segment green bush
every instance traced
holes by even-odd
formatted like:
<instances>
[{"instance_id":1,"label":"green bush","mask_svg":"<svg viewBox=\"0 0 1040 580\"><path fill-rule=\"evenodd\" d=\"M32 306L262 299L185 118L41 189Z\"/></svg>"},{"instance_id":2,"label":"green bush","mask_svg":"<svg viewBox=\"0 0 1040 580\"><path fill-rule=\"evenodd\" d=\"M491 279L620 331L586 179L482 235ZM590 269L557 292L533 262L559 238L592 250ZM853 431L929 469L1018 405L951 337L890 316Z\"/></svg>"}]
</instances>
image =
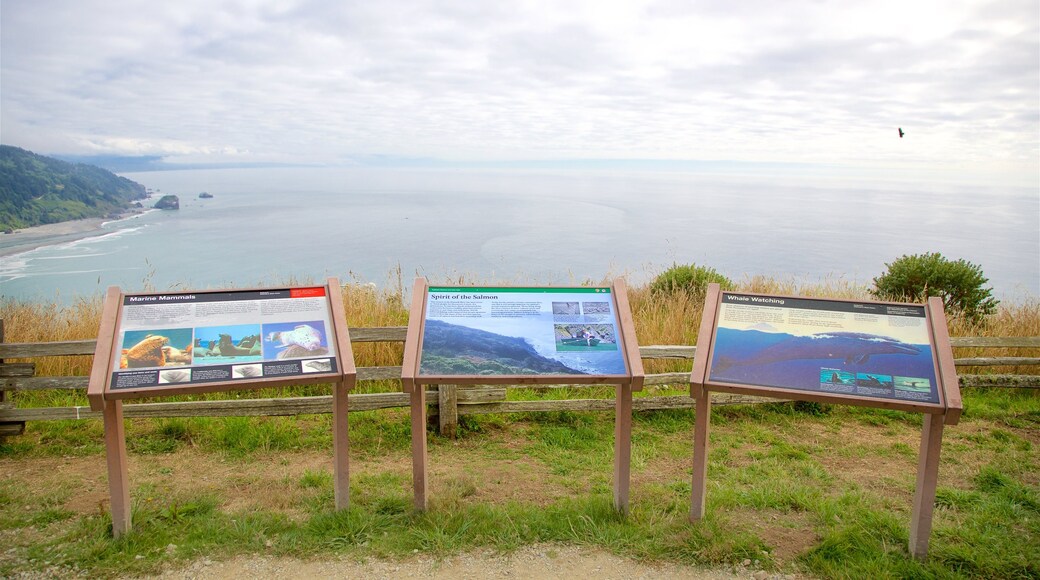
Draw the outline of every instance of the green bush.
<instances>
[{"instance_id":1,"label":"green bush","mask_svg":"<svg viewBox=\"0 0 1040 580\"><path fill-rule=\"evenodd\" d=\"M703 296L706 292L709 283L719 283L723 290L732 290L735 286L730 279L710 267L698 266L694 264L684 265L673 264L673 266L656 276L650 287L652 293L666 293L685 292L695 296Z\"/></svg>"},{"instance_id":2,"label":"green bush","mask_svg":"<svg viewBox=\"0 0 1040 580\"><path fill-rule=\"evenodd\" d=\"M873 280L874 288L869 292L876 298L884 300L923 302L927 297L934 296L941 298L947 313L964 318L976 324L995 311L999 301L991 296L992 288L983 287L989 280L983 275L980 266L963 260L949 261L938 252L918 255L905 255L887 265L887 271Z\"/></svg>"}]
</instances>

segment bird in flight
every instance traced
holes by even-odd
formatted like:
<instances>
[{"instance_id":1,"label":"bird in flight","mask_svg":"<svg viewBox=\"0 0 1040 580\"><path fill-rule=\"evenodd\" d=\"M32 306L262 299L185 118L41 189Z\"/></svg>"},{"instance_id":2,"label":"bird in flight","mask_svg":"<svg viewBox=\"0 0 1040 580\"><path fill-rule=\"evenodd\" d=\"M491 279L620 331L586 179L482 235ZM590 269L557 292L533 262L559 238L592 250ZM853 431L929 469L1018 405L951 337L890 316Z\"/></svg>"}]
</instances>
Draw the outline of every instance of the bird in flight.
<instances>
[{"instance_id":1,"label":"bird in flight","mask_svg":"<svg viewBox=\"0 0 1040 580\"><path fill-rule=\"evenodd\" d=\"M898 128L899 137L902 138L903 138L904 134L904 131L900 128Z\"/></svg>"}]
</instances>

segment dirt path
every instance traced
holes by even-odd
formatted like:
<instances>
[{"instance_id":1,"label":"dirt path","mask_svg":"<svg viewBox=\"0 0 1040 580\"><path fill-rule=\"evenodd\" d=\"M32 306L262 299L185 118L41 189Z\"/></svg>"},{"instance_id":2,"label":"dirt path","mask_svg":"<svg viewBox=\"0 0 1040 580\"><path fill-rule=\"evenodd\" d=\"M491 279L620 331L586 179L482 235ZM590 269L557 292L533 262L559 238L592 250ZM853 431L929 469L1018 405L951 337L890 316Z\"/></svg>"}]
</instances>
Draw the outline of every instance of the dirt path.
<instances>
[{"instance_id":1,"label":"dirt path","mask_svg":"<svg viewBox=\"0 0 1040 580\"><path fill-rule=\"evenodd\" d=\"M227 579L304 578L363 578L367 580L408 578L426 578L458 580L496 578L514 578L556 580L573 578L603 580L656 579L729 580L733 579L788 580L797 577L741 568L734 570L710 569L672 564L646 564L624 559L602 551L568 546L539 545L527 547L506 555L489 552L472 552L440 560L421 555L402 561L370 560L363 562L347 560L314 561L283 558L240 556L224 562L201 560L184 567L168 570L157 577L165 579Z\"/></svg>"}]
</instances>

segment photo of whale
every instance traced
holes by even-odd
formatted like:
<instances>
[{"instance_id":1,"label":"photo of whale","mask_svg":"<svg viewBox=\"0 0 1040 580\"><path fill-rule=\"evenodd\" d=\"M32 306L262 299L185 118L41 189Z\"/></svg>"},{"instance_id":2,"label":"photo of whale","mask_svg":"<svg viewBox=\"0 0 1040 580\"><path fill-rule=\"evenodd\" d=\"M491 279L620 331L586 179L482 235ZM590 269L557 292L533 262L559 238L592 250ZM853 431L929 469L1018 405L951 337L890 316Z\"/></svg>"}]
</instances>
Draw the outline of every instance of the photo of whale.
<instances>
[{"instance_id":1,"label":"photo of whale","mask_svg":"<svg viewBox=\"0 0 1040 580\"><path fill-rule=\"evenodd\" d=\"M828 332L804 336L790 336L751 355L737 358L717 355L712 370L716 372L723 372L733 366L759 365L799 359L842 359L847 364L862 364L868 362L872 356L891 354L904 354L915 355L921 352L920 348L892 338L872 334L853 332Z\"/></svg>"},{"instance_id":2,"label":"photo of whale","mask_svg":"<svg viewBox=\"0 0 1040 580\"><path fill-rule=\"evenodd\" d=\"M846 392L881 398L901 398L901 392L893 388L893 375L920 377L923 384L934 385L934 366L930 346L926 344L913 344L885 335L863 332L833 331L802 335L753 329L741 330L721 327L717 330L709 376L712 381L814 391ZM938 393L931 388L924 400L938 403ZM914 400L923 400L916 393Z\"/></svg>"}]
</instances>

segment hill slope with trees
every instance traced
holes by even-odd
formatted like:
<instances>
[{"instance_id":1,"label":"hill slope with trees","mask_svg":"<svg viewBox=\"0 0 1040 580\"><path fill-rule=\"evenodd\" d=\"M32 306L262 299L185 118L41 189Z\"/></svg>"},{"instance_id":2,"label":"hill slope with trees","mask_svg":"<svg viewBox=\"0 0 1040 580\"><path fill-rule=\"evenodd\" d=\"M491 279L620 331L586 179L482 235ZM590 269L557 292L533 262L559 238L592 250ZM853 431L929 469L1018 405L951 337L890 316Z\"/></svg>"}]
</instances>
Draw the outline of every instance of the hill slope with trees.
<instances>
[{"instance_id":1,"label":"hill slope with trees","mask_svg":"<svg viewBox=\"0 0 1040 580\"><path fill-rule=\"evenodd\" d=\"M12 146L0 145L0 231L4 231L83 218L102 217L120 213L148 195L144 186L95 166L71 163L40 155Z\"/></svg>"}]
</instances>

